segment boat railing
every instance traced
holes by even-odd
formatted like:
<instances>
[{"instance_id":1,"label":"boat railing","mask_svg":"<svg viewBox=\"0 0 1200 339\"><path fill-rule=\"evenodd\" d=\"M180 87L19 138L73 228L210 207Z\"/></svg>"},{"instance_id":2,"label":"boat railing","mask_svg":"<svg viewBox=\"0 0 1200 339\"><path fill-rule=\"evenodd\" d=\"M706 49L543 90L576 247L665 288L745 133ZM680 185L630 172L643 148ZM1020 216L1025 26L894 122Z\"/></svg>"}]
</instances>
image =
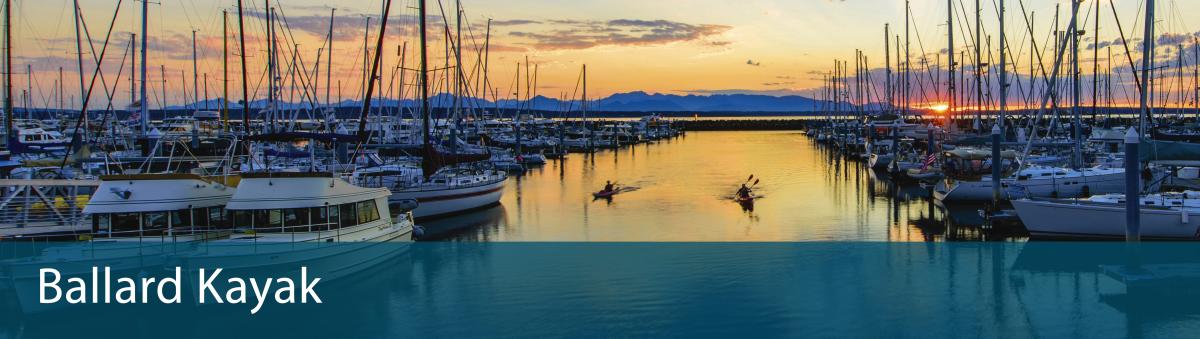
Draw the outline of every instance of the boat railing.
<instances>
[{"instance_id":1,"label":"boat railing","mask_svg":"<svg viewBox=\"0 0 1200 339\"><path fill-rule=\"evenodd\" d=\"M51 233L68 233L88 229L82 210L99 184L99 180L31 179L0 179L0 238Z\"/></svg>"}]
</instances>

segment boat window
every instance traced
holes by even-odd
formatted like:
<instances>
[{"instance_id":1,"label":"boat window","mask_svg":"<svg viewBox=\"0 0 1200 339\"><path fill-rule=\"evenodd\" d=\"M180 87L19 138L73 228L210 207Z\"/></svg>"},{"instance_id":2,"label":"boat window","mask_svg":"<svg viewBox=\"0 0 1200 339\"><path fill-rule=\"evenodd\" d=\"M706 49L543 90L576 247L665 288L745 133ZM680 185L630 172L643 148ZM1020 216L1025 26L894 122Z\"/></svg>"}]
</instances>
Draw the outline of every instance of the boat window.
<instances>
[{"instance_id":1,"label":"boat window","mask_svg":"<svg viewBox=\"0 0 1200 339\"><path fill-rule=\"evenodd\" d=\"M119 213L111 215L111 227L112 233L119 235L126 233L135 233L139 231L140 227L139 215L136 213Z\"/></svg>"},{"instance_id":2,"label":"boat window","mask_svg":"<svg viewBox=\"0 0 1200 339\"><path fill-rule=\"evenodd\" d=\"M93 216L93 224L92 228L94 233L106 233L110 230L111 224L110 214L98 214Z\"/></svg>"},{"instance_id":3,"label":"boat window","mask_svg":"<svg viewBox=\"0 0 1200 339\"><path fill-rule=\"evenodd\" d=\"M312 208L309 208L310 220L315 225L313 230L319 231L324 230L328 230L330 221L326 212L328 210L324 207L316 207Z\"/></svg>"},{"instance_id":4,"label":"boat window","mask_svg":"<svg viewBox=\"0 0 1200 339\"><path fill-rule=\"evenodd\" d=\"M369 200L357 203L358 215L358 223L362 224L375 221L380 219L378 211L376 204L374 200Z\"/></svg>"},{"instance_id":5,"label":"boat window","mask_svg":"<svg viewBox=\"0 0 1200 339\"><path fill-rule=\"evenodd\" d=\"M191 211L194 225L200 228L207 228L212 225L210 222L209 217L210 217L208 209L204 208L199 208Z\"/></svg>"},{"instance_id":6,"label":"boat window","mask_svg":"<svg viewBox=\"0 0 1200 339\"><path fill-rule=\"evenodd\" d=\"M302 231L307 231L307 229L296 227L309 225L309 213L307 208L295 208L293 209L283 209L283 214L284 226L288 227L289 231L297 232Z\"/></svg>"},{"instance_id":7,"label":"boat window","mask_svg":"<svg viewBox=\"0 0 1200 339\"><path fill-rule=\"evenodd\" d=\"M180 229L189 228L193 225L191 217L191 210L187 209L183 210L171 211L171 227L174 229Z\"/></svg>"},{"instance_id":8,"label":"boat window","mask_svg":"<svg viewBox=\"0 0 1200 339\"><path fill-rule=\"evenodd\" d=\"M252 214L250 211L242 210L234 210L230 211L229 220L231 223L230 228L241 229L248 229L252 228Z\"/></svg>"},{"instance_id":9,"label":"boat window","mask_svg":"<svg viewBox=\"0 0 1200 339\"><path fill-rule=\"evenodd\" d=\"M357 221L356 204L352 203L349 203L340 205L340 227L344 228L352 226L357 225Z\"/></svg>"},{"instance_id":10,"label":"boat window","mask_svg":"<svg viewBox=\"0 0 1200 339\"><path fill-rule=\"evenodd\" d=\"M338 224L340 219L340 211L339 206L327 206L328 214L328 229L333 229L338 228Z\"/></svg>"},{"instance_id":11,"label":"boat window","mask_svg":"<svg viewBox=\"0 0 1200 339\"><path fill-rule=\"evenodd\" d=\"M148 213L143 213L143 223L142 234L146 236L154 236L161 235L168 225L167 212L150 212Z\"/></svg>"}]
</instances>

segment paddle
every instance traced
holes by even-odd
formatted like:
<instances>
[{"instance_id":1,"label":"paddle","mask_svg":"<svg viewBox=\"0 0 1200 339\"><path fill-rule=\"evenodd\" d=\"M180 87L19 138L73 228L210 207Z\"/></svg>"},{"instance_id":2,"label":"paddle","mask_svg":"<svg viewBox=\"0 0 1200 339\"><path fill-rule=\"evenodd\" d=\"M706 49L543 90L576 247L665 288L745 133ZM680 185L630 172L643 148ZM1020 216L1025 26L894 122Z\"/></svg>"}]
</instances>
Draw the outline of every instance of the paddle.
<instances>
[{"instance_id":1,"label":"paddle","mask_svg":"<svg viewBox=\"0 0 1200 339\"><path fill-rule=\"evenodd\" d=\"M759 178L759 180L755 180L753 184L753 185L750 186L750 188L754 188L755 187L759 184L760 180Z\"/></svg>"},{"instance_id":2,"label":"paddle","mask_svg":"<svg viewBox=\"0 0 1200 339\"><path fill-rule=\"evenodd\" d=\"M746 180L744 183L745 185L745 183L749 183L750 181L754 179L754 175L752 173Z\"/></svg>"}]
</instances>

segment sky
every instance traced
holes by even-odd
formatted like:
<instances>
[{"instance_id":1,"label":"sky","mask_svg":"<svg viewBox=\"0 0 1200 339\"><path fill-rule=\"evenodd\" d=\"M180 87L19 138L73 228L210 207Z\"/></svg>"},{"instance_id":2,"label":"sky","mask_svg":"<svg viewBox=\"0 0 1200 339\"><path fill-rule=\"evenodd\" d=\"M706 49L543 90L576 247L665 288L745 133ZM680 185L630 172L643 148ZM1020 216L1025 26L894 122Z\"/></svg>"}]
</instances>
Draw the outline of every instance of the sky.
<instances>
[{"instance_id":1,"label":"sky","mask_svg":"<svg viewBox=\"0 0 1200 339\"><path fill-rule=\"evenodd\" d=\"M853 62L856 50L862 50L875 87L884 87L884 24L891 24L891 43L904 31L904 2L899 0L618 0L596 1L560 0L463 0L463 71L472 95L495 97L508 98L517 92L579 99L581 68L588 65L588 98L633 91L673 94L710 94L743 93L814 96L837 59ZM80 87L72 0L14 0L14 90L20 106L22 91L31 86L33 106L55 106L60 66L66 107L78 107L82 88L94 87L92 101L107 103L104 87L116 87L112 103L120 108L130 103L129 33L140 33L141 3L130 0L79 0L92 48L84 41L84 85ZM222 10L230 10L230 98L241 99L237 41L236 0L164 0L149 7L149 87L151 107L182 104L193 96L204 99L203 74L208 74L207 95L214 99L222 94ZM371 16L370 46L378 32L382 0L321 1L317 0L271 1L279 19L277 36L283 100L300 101L301 87L325 100L325 66L315 75L318 50L325 50L331 8L336 10L330 100L362 98L365 19ZM944 68L942 56L947 46L947 0L912 0L909 55L923 94L913 101L943 102ZM382 57L382 95L411 97L416 55L416 0L394 0ZM1029 35L1023 14L1032 13L1039 48L1047 48L1056 5L1062 5L1060 28L1068 21L1070 2L1045 0L1007 0L1010 51L1018 72L1029 73ZM446 36L455 34L454 0L428 0L431 81L438 93L448 87ZM248 83L254 99L266 98L265 0L245 2ZM1181 41L1190 51L1191 38L1200 27L1190 15L1200 9L1197 1L1159 0L1158 32L1166 35L1160 41ZM1120 39L1108 0L1085 0L1081 19L1087 26L1080 59L1085 78L1091 75L1094 5L1101 3L1101 42ZM962 29L975 25L973 0L953 0L956 51L969 54L972 38ZM1143 0L1113 0L1127 37L1140 37ZM984 35L997 39L999 21L994 0L984 0L982 15ZM90 86L110 21L115 23L103 61L104 79ZM193 92L192 32L197 34L199 88ZM482 51L489 18L487 86L482 86ZM300 85L292 86L291 69L293 54L300 65ZM1163 61L1178 55L1169 45L1160 51ZM1113 67L1129 67L1121 53ZM1131 45L1134 60L1140 60L1140 46ZM1043 58L1047 68L1054 64L1048 50ZM1114 83L1132 84L1128 74ZM992 54L998 54L998 43L991 43ZM1183 65L1190 69L1196 62L1188 59ZM26 77L26 67L32 67L33 77Z\"/></svg>"}]
</instances>

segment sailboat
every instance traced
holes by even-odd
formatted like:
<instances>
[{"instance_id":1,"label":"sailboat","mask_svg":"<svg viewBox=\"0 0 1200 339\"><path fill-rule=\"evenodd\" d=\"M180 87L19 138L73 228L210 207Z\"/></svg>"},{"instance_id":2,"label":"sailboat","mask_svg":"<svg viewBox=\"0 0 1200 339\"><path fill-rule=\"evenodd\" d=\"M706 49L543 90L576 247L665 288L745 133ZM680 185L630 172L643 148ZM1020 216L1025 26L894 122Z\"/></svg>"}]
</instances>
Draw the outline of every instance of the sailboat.
<instances>
[{"instance_id":1,"label":"sailboat","mask_svg":"<svg viewBox=\"0 0 1200 339\"><path fill-rule=\"evenodd\" d=\"M462 157L456 152L446 155L431 139L431 116L429 95L426 28L425 11L425 1L421 0L419 7L420 66L419 75L421 100L422 136L421 166L419 171L413 171L411 166L401 166L410 170L373 176L370 169L360 169L355 175L355 182L365 187L385 187L392 191L388 204L402 205L416 202L417 206L412 212L415 218L427 218L448 215L494 205L500 201L507 178L507 172L479 166L480 162L463 165L465 161L474 160L473 157ZM478 160L487 160L486 156ZM369 93L366 102L370 101Z\"/></svg>"}]
</instances>

